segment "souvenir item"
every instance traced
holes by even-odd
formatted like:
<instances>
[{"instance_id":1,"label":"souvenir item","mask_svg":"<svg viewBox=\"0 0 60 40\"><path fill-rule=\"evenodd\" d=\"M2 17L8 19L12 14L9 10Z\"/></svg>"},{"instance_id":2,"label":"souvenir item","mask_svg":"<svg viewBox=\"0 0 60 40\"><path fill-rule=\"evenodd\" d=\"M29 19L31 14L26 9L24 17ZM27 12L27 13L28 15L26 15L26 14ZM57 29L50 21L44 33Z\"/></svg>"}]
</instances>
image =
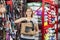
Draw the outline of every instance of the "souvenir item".
<instances>
[{"instance_id":1,"label":"souvenir item","mask_svg":"<svg viewBox=\"0 0 60 40\"><path fill-rule=\"evenodd\" d=\"M10 35L9 31L6 31L6 40L10 40L10 36L9 33Z\"/></svg>"},{"instance_id":2,"label":"souvenir item","mask_svg":"<svg viewBox=\"0 0 60 40\"><path fill-rule=\"evenodd\" d=\"M44 22L44 26L47 26L48 24L48 22Z\"/></svg>"}]
</instances>

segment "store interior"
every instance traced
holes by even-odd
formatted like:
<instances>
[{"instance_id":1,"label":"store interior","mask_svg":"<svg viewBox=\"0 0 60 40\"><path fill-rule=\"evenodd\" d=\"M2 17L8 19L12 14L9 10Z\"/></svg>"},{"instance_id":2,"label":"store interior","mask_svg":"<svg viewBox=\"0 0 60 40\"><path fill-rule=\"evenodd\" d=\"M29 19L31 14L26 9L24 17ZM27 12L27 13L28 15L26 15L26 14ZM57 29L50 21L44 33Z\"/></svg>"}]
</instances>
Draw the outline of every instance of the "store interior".
<instances>
[{"instance_id":1,"label":"store interior","mask_svg":"<svg viewBox=\"0 0 60 40\"><path fill-rule=\"evenodd\" d=\"M60 40L59 38L60 32L60 8L59 4L60 6L60 1L59 0L55 1L57 0L50 1L52 0L0 0L0 33L1 31L0 36L0 40L24 40L25 37L25 40ZM30 24L26 23L28 24L24 23L27 21L26 20L24 21L23 19L26 18L26 14L28 14L26 12L29 7L33 12L33 14L31 15L33 15L32 19L33 21L32 26L36 26L35 24L38 24L38 31L35 35L34 31L33 33L32 32L30 33L26 32L26 33L23 32L27 30L28 32L29 30L29 28L31 29L30 30L34 28L35 27L30 28L30 27L28 28L27 26L25 29L25 25L28 25ZM15 19L16 20L20 21L21 18L23 21L18 23L15 23ZM29 35L32 34L33 34L33 35ZM28 37L31 36L30 38ZM29 13L28 15L30 15ZM22 35L24 36L21 36ZM27 35L29 36L26 36Z\"/></svg>"}]
</instances>

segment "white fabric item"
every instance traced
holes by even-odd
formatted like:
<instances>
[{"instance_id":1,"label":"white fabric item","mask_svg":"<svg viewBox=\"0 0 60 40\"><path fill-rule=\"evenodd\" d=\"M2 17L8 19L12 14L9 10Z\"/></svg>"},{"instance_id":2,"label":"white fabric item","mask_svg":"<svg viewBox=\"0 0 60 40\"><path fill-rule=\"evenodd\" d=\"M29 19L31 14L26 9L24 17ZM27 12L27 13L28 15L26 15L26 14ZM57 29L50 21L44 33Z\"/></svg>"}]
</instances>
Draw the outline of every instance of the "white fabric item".
<instances>
[{"instance_id":1,"label":"white fabric item","mask_svg":"<svg viewBox=\"0 0 60 40\"><path fill-rule=\"evenodd\" d=\"M11 36L10 35L10 40L13 40Z\"/></svg>"},{"instance_id":2,"label":"white fabric item","mask_svg":"<svg viewBox=\"0 0 60 40\"><path fill-rule=\"evenodd\" d=\"M34 40L38 39L37 40L39 39L39 30L38 33L36 35L32 36L24 36L22 33L21 38L32 39L36 39Z\"/></svg>"},{"instance_id":3,"label":"white fabric item","mask_svg":"<svg viewBox=\"0 0 60 40\"><path fill-rule=\"evenodd\" d=\"M26 36L22 34L21 33L21 38L32 39L36 38L34 37L36 36Z\"/></svg>"},{"instance_id":4,"label":"white fabric item","mask_svg":"<svg viewBox=\"0 0 60 40\"><path fill-rule=\"evenodd\" d=\"M60 13L60 7L58 10L58 13Z\"/></svg>"},{"instance_id":5,"label":"white fabric item","mask_svg":"<svg viewBox=\"0 0 60 40\"><path fill-rule=\"evenodd\" d=\"M50 10L48 7L44 7L45 10L43 11L47 11ZM42 10L42 6L41 8L38 10Z\"/></svg>"},{"instance_id":6,"label":"white fabric item","mask_svg":"<svg viewBox=\"0 0 60 40\"><path fill-rule=\"evenodd\" d=\"M38 24L38 19L34 18L32 19L33 23Z\"/></svg>"},{"instance_id":7,"label":"white fabric item","mask_svg":"<svg viewBox=\"0 0 60 40\"><path fill-rule=\"evenodd\" d=\"M38 16L35 14L31 20L34 21L32 22L38 24Z\"/></svg>"},{"instance_id":8,"label":"white fabric item","mask_svg":"<svg viewBox=\"0 0 60 40\"><path fill-rule=\"evenodd\" d=\"M58 16L58 20L60 20L60 16Z\"/></svg>"}]
</instances>

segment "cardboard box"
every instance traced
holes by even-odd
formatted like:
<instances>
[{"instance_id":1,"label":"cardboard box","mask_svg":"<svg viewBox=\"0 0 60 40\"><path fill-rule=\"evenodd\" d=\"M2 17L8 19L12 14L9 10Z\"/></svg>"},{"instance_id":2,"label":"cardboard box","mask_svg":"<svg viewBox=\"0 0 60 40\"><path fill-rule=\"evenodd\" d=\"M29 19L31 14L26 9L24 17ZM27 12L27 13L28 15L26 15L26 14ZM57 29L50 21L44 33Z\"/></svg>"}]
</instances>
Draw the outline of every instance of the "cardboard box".
<instances>
[{"instance_id":1,"label":"cardboard box","mask_svg":"<svg viewBox=\"0 0 60 40\"><path fill-rule=\"evenodd\" d=\"M21 23L21 34L31 35L35 35L35 30L32 31L32 23ZM28 32L26 32L26 28L28 28L28 31L27 29ZM29 28L30 28L30 29L29 30Z\"/></svg>"}]
</instances>

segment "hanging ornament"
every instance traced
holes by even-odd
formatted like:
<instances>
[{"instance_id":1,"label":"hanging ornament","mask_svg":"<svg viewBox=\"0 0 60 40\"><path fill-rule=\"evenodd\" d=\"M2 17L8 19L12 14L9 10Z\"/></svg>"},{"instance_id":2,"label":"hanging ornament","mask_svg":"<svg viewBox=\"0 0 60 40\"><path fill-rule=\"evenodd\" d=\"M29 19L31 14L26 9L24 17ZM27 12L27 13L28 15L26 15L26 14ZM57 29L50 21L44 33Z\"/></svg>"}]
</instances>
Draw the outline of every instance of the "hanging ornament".
<instances>
[{"instance_id":1,"label":"hanging ornament","mask_svg":"<svg viewBox=\"0 0 60 40\"><path fill-rule=\"evenodd\" d=\"M44 26L47 26L48 24L47 20L45 23L44 21Z\"/></svg>"}]
</instances>

